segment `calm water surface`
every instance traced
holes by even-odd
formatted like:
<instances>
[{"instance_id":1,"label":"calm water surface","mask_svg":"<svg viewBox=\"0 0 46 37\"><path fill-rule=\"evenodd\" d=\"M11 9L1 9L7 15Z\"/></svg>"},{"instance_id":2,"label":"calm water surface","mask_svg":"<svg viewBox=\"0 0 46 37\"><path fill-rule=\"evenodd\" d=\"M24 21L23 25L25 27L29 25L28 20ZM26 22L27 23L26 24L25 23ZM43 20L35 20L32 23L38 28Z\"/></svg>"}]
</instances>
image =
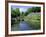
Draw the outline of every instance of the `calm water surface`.
<instances>
[{"instance_id":1,"label":"calm water surface","mask_svg":"<svg viewBox=\"0 0 46 37\"><path fill-rule=\"evenodd\" d=\"M28 23L24 21L21 21L19 24L15 25L15 24L11 26L11 30L14 31L21 31L28 30L32 30L32 26L31 28Z\"/></svg>"}]
</instances>

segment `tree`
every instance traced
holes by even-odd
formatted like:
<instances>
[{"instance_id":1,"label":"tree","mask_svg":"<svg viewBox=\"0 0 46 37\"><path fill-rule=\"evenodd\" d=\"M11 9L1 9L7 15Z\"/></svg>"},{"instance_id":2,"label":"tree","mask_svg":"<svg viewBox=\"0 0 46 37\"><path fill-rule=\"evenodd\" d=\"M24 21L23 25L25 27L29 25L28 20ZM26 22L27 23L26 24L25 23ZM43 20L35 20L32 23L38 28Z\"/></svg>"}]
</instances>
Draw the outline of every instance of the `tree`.
<instances>
[{"instance_id":1,"label":"tree","mask_svg":"<svg viewBox=\"0 0 46 37\"><path fill-rule=\"evenodd\" d=\"M12 7L11 9L11 17L15 17L15 12L16 14L15 9L14 11Z\"/></svg>"},{"instance_id":2,"label":"tree","mask_svg":"<svg viewBox=\"0 0 46 37\"><path fill-rule=\"evenodd\" d=\"M40 12L41 10L41 8L39 7L31 7L33 8L28 8L27 11L28 13L35 12Z\"/></svg>"},{"instance_id":3,"label":"tree","mask_svg":"<svg viewBox=\"0 0 46 37\"><path fill-rule=\"evenodd\" d=\"M28 8L27 11L27 12L31 13L32 12L32 8Z\"/></svg>"},{"instance_id":4,"label":"tree","mask_svg":"<svg viewBox=\"0 0 46 37\"><path fill-rule=\"evenodd\" d=\"M32 12L40 12L41 10L41 8L39 7L32 7Z\"/></svg>"},{"instance_id":5,"label":"tree","mask_svg":"<svg viewBox=\"0 0 46 37\"><path fill-rule=\"evenodd\" d=\"M25 12L24 16L25 15L26 17L29 13L30 12Z\"/></svg>"},{"instance_id":6,"label":"tree","mask_svg":"<svg viewBox=\"0 0 46 37\"><path fill-rule=\"evenodd\" d=\"M20 16L20 12L19 8L13 9L12 7L11 9L11 16L14 17Z\"/></svg>"},{"instance_id":7,"label":"tree","mask_svg":"<svg viewBox=\"0 0 46 37\"><path fill-rule=\"evenodd\" d=\"M19 16L20 16L20 12L19 8L16 8L15 11L16 11L16 15Z\"/></svg>"}]
</instances>

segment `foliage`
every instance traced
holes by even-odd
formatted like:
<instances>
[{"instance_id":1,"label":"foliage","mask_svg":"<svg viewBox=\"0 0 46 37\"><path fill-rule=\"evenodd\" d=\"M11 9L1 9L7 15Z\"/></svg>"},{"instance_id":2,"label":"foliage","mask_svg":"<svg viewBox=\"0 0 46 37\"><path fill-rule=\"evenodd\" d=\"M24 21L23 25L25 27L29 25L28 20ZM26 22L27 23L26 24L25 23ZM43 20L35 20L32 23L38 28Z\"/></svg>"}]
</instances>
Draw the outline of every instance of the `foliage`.
<instances>
[{"instance_id":1,"label":"foliage","mask_svg":"<svg viewBox=\"0 0 46 37\"><path fill-rule=\"evenodd\" d=\"M13 9L11 7L11 16L14 17L20 16L20 12L19 8Z\"/></svg>"},{"instance_id":2,"label":"foliage","mask_svg":"<svg viewBox=\"0 0 46 37\"><path fill-rule=\"evenodd\" d=\"M31 7L33 8L28 8L27 12L31 13L32 12L40 12L41 10L41 8L39 7Z\"/></svg>"},{"instance_id":3,"label":"foliage","mask_svg":"<svg viewBox=\"0 0 46 37\"><path fill-rule=\"evenodd\" d=\"M32 7L32 8L28 8L26 12L20 12L19 8L15 8L15 9L11 8L11 18L15 18L14 20L11 19L11 22L13 25L14 23L19 23L20 22L20 19L21 21L23 20L26 21L27 23L29 23L29 26L32 26L33 29L40 29L40 13L38 13L39 12L41 11L40 7ZM30 16L27 15L31 14ZM32 14L33 12L34 14ZM15 20L15 19L17 19ZM21 19L23 19L21 20ZM36 13L37 12L37 13Z\"/></svg>"},{"instance_id":4,"label":"foliage","mask_svg":"<svg viewBox=\"0 0 46 37\"><path fill-rule=\"evenodd\" d=\"M23 11L22 14L24 14L26 16L31 13L34 12L40 12L40 7L31 7L33 8L28 8L26 12L24 13ZM14 17L20 16L21 13L20 12L19 8L13 9L12 7L11 10L11 16Z\"/></svg>"},{"instance_id":5,"label":"foliage","mask_svg":"<svg viewBox=\"0 0 46 37\"><path fill-rule=\"evenodd\" d=\"M35 14L31 16L28 16L24 18L26 22L30 24L29 26L32 26L34 30L35 29L39 29L40 27L40 14Z\"/></svg>"}]
</instances>

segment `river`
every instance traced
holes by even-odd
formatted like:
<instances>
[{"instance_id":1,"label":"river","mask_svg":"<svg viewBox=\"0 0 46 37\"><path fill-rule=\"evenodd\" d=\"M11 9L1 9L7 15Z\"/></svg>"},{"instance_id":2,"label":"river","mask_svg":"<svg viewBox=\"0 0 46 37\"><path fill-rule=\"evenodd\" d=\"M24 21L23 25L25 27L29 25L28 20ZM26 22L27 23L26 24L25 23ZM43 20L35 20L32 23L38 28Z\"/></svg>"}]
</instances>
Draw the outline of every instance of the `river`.
<instances>
[{"instance_id":1,"label":"river","mask_svg":"<svg viewBox=\"0 0 46 37\"><path fill-rule=\"evenodd\" d=\"M15 25L15 24L11 26L11 30L14 31L21 31L28 30L32 30L32 26L31 28L28 23L24 21L19 21L21 22L17 25Z\"/></svg>"}]
</instances>

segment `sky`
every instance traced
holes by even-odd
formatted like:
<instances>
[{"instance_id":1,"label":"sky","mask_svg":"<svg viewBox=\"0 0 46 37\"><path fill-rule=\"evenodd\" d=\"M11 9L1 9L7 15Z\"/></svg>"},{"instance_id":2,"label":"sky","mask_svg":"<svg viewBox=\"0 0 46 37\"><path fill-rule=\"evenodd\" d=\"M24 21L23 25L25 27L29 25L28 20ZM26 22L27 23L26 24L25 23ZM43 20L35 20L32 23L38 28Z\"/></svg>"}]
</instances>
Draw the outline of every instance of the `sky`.
<instances>
[{"instance_id":1,"label":"sky","mask_svg":"<svg viewBox=\"0 0 46 37\"><path fill-rule=\"evenodd\" d=\"M23 12L21 11L26 12L28 8L32 8L32 6L14 6L16 5L12 6L14 5L10 6L14 9L19 8L20 12Z\"/></svg>"}]
</instances>

